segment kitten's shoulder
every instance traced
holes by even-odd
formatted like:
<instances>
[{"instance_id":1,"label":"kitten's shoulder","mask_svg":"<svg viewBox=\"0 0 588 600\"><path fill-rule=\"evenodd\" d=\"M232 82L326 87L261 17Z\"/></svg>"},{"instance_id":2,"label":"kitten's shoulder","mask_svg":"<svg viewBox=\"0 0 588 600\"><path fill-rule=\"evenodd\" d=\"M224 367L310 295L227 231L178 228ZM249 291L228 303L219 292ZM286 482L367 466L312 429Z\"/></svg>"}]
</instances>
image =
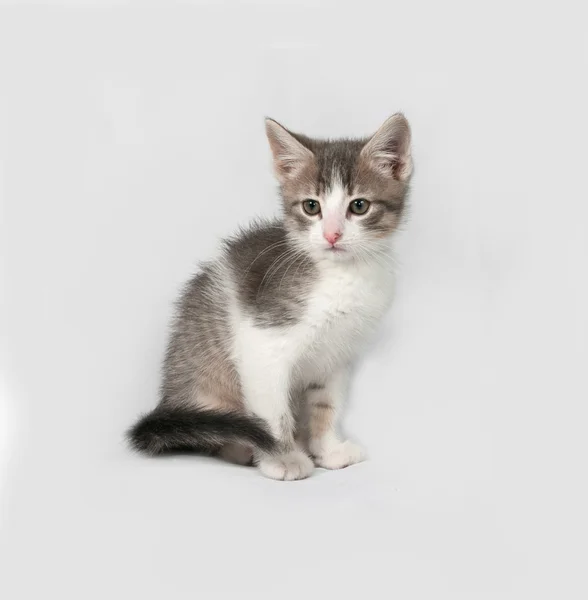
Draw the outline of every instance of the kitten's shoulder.
<instances>
[{"instance_id":1,"label":"kitten's shoulder","mask_svg":"<svg viewBox=\"0 0 588 600\"><path fill-rule=\"evenodd\" d=\"M266 327L292 324L296 322L304 305L309 285L315 280L315 267L307 254L289 238L286 229L280 220L273 221L256 221L225 242L224 260L229 269L238 301L241 307L252 316L259 325Z\"/></svg>"},{"instance_id":2,"label":"kitten's shoulder","mask_svg":"<svg viewBox=\"0 0 588 600\"><path fill-rule=\"evenodd\" d=\"M277 219L273 220L257 219L245 227L241 227L234 235L224 241L224 250L223 255L229 266L234 272L243 274L249 272L264 274L271 264L284 254L291 244L283 223Z\"/></svg>"},{"instance_id":3,"label":"kitten's shoulder","mask_svg":"<svg viewBox=\"0 0 588 600\"><path fill-rule=\"evenodd\" d=\"M286 230L283 223L277 219L270 220L266 219L256 219L247 226L239 228L237 232L232 236L224 240L224 250L225 254L229 260L239 262L243 256L258 253L277 243L287 243L287 237Z\"/></svg>"}]
</instances>

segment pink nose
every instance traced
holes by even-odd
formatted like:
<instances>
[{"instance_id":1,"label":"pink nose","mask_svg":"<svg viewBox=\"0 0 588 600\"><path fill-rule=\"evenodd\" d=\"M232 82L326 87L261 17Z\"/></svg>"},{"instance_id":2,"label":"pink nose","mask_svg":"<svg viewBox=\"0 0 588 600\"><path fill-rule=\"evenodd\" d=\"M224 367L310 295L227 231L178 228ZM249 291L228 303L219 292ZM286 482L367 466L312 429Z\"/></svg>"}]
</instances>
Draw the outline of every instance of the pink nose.
<instances>
[{"instance_id":1,"label":"pink nose","mask_svg":"<svg viewBox=\"0 0 588 600\"><path fill-rule=\"evenodd\" d=\"M333 232L335 233L324 233L324 237L329 243L330 244L334 246L335 244L341 236L341 233L337 232Z\"/></svg>"}]
</instances>

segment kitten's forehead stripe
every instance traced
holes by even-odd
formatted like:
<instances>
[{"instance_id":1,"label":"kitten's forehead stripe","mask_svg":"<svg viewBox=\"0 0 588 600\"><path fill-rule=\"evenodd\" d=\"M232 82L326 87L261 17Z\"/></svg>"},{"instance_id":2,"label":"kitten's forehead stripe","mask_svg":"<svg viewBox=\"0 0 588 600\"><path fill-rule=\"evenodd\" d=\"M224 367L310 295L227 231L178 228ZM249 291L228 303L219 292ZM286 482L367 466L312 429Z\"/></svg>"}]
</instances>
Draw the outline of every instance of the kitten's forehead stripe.
<instances>
[{"instance_id":1,"label":"kitten's forehead stripe","mask_svg":"<svg viewBox=\"0 0 588 600\"><path fill-rule=\"evenodd\" d=\"M324 194L330 191L335 183L340 183L347 192L351 193L356 175L359 158L361 150L366 142L362 140L348 140L344 139L331 141L314 141L311 149L316 157L318 174L317 185L317 193Z\"/></svg>"}]
</instances>

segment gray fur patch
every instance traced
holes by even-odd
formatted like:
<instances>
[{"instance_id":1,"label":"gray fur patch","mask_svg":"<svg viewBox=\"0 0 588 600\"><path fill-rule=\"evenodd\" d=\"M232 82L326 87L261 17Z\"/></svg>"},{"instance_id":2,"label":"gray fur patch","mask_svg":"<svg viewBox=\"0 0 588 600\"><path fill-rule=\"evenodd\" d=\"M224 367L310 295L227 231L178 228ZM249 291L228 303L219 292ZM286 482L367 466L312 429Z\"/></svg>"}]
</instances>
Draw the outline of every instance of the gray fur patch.
<instances>
[{"instance_id":1,"label":"gray fur patch","mask_svg":"<svg viewBox=\"0 0 588 600\"><path fill-rule=\"evenodd\" d=\"M211 395L226 405L228 409L238 408L241 400L241 390L238 374L229 354L231 334L230 330L227 298L223 286L221 272L217 264L203 265L201 272L188 282L179 300L163 367L162 402L164 406L192 405L195 397Z\"/></svg>"},{"instance_id":2,"label":"gray fur patch","mask_svg":"<svg viewBox=\"0 0 588 600\"><path fill-rule=\"evenodd\" d=\"M308 290L315 281L317 276L315 264L307 252L299 247L288 237L284 225L278 221L264 223L258 223L226 242L226 256L232 271L240 304L259 326L266 327L291 325L297 322L305 307Z\"/></svg>"}]
</instances>

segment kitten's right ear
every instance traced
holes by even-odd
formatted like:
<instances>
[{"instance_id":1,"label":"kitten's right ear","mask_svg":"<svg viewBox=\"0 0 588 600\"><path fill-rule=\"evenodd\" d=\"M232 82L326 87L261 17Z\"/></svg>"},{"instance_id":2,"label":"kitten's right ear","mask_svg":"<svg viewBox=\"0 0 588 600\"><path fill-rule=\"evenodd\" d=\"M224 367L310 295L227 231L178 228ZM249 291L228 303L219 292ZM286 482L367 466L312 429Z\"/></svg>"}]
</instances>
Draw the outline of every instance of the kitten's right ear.
<instances>
[{"instance_id":1,"label":"kitten's right ear","mask_svg":"<svg viewBox=\"0 0 588 600\"><path fill-rule=\"evenodd\" d=\"M412 171L411 144L411 137L410 126L403 114L397 113L386 120L384 123L365 145L361 153L374 167L378 171L382 174L404 182L410 178Z\"/></svg>"},{"instance_id":2,"label":"kitten's right ear","mask_svg":"<svg viewBox=\"0 0 588 600\"><path fill-rule=\"evenodd\" d=\"M279 181L283 182L296 176L305 164L312 160L314 156L312 152L301 143L285 128L273 119L267 118L265 120L266 134L268 138L273 157L274 171Z\"/></svg>"}]
</instances>

